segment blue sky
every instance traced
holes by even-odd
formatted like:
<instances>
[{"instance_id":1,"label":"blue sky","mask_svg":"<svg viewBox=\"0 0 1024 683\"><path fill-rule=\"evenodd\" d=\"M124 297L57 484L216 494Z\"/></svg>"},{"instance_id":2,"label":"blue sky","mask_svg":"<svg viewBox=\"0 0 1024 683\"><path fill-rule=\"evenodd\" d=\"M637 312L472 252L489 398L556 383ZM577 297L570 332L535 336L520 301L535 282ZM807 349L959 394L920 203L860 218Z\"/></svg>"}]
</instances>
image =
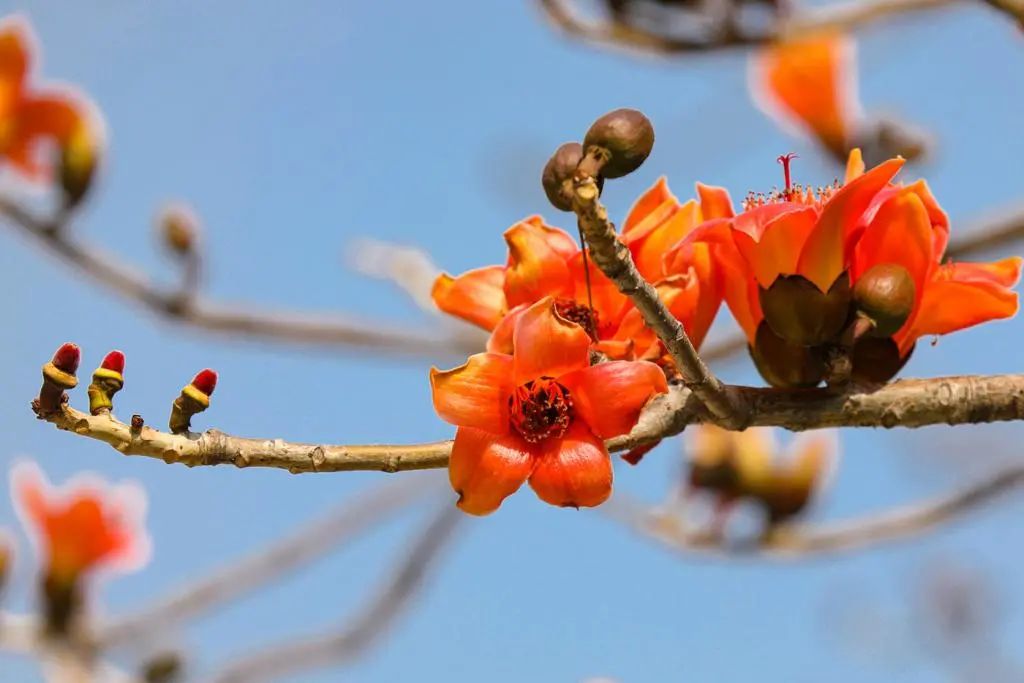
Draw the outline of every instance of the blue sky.
<instances>
[{"instance_id":1,"label":"blue sky","mask_svg":"<svg viewBox=\"0 0 1024 683\"><path fill-rule=\"evenodd\" d=\"M301 309L344 311L420 327L429 321L388 284L368 282L344 268L345 246L363 236L421 246L451 272L503 259L501 230L537 211L571 228L547 206L537 179L549 153L611 107L634 106L650 114L658 133L656 149L640 172L608 186L605 200L616 217L659 175L667 174L677 194L686 195L696 180L728 186L735 197L779 184L778 153L798 151L797 180L830 181L838 172L805 142L788 138L754 110L745 89L745 54L733 53L677 60L641 58L584 47L553 32L530 3L309 2L286 10L278 3L144 3L110 0L99 3L31 2L23 6L45 47L44 74L90 92L105 115L110 137L109 164L75 231L158 276L175 276L152 242L151 217L169 198L189 201L206 222L210 297ZM898 615L925 569L950 556L988 573L1004 592L1004 643L1024 642L1021 505L1012 497L934 535L860 554L804 562L696 561L671 555L591 512L547 508L524 491L490 518L471 521L420 605L384 645L342 674L313 672L295 681L578 681L601 674L632 683L672 680L942 681L942 670L908 643L902 656L853 655L829 609L838 601L877 602ZM118 398L119 412L162 421L179 387L203 366L217 367L221 378L213 408L196 422L238 434L348 443L435 440L452 433L430 410L426 360L402 360L237 342L168 326L89 284L8 231L0 231L0 314L3 318L0 467L31 455L58 481L84 469L140 481L149 490L155 557L148 569L104 586L103 603L110 612L131 607L321 514L387 475L348 474L292 476L278 471L186 468L119 456L105 446L64 435L33 419L26 406L38 384L39 366L61 341L77 340L91 369L108 348L122 348L128 356L127 387ZM859 48L865 107L899 114L933 132L940 146L934 160L904 173L926 176L956 227L1020 197L1024 90L1024 45L1005 22L978 6L902 20L864 33ZM253 646L338 621L374 588L373 580L428 513L420 509L259 595L211 615L168 643L195 653L197 667L215 665ZM835 489L815 514L820 520L860 514L944 491L1010 456L1022 429L1016 426L843 433L844 461ZM921 345L904 375L1012 372L1020 367L1022 322L1013 320ZM673 475L679 445L662 446L638 468L618 467L618 489L655 501ZM31 593L31 558L22 553L9 603L24 608ZM745 357L720 368L730 381L758 382ZM1 660L6 680L34 680L27 665ZM15 525L8 501L0 499L0 525Z\"/></svg>"}]
</instances>

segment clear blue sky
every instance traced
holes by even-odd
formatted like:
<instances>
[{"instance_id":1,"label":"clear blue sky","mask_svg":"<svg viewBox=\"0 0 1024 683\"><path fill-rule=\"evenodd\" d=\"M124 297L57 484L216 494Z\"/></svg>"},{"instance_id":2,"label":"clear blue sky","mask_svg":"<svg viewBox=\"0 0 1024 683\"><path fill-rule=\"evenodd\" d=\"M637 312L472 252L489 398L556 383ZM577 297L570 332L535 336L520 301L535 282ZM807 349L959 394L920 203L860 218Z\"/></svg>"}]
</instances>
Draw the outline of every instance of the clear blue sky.
<instances>
[{"instance_id":1,"label":"clear blue sky","mask_svg":"<svg viewBox=\"0 0 1024 683\"><path fill-rule=\"evenodd\" d=\"M829 181L837 172L804 142L788 139L753 109L745 90L745 56L738 53L673 60L645 59L583 47L552 32L529 2L350 2L272 3L61 3L38 0L25 6L45 47L45 75L80 85L100 104L110 130L110 157L102 183L75 230L156 274L174 275L153 246L150 220L156 206L173 197L193 203L207 225L210 296L297 308L340 310L420 325L424 317L388 285L366 281L342 268L344 247L360 235L419 245L452 272L503 259L500 231L522 216L549 210L536 179L551 149L581 133L595 116L618 105L642 108L656 123L659 144L637 174L609 186L605 197L617 217L661 173L685 196L696 180L727 185L735 197L779 183L776 155L796 150L798 180ZM490 518L473 521L419 607L380 649L344 673L310 673L294 681L576 681L603 674L630 683L665 681L943 681L941 670L884 630L875 635L902 656L852 655L829 609L845 598L880 605L898 621L923 569L949 555L990 573L1003 589L1005 646L1024 642L1021 504L1012 498L925 538L857 555L798 563L694 561L675 557L592 513L550 509L523 492ZM109 347L128 353L127 383L118 410L162 421L179 387L198 369L212 365L222 374L213 408L196 423L240 434L341 442L426 441L451 435L430 409L426 361L400 361L233 342L164 325L84 281L7 231L0 231L0 314L3 318L0 469L28 454L59 481L82 468L141 481L149 491L155 556L149 569L104 586L102 603L113 612L137 604L326 511L386 475L352 474L291 476L277 471L184 468L120 457L107 447L62 434L34 420L27 408L48 353L67 338L81 343L89 370ZM978 6L901 21L864 34L861 45L862 88L867 109L897 112L935 133L939 155L905 176L925 175L957 225L1021 197L1024 44L1003 21ZM836 488L814 515L823 520L864 513L949 489L1008 456L1022 433L1019 425L910 433L844 432L845 459ZM183 630L172 644L196 651L202 667L284 634L337 621L371 589L373 578L420 520L410 516L281 584ZM920 348L904 374L1011 372L1021 368L1020 320L960 334ZM618 468L618 489L655 500L673 472L678 445L670 443L634 469ZM11 602L23 608L30 593L30 560L23 552ZM34 680L25 665L0 660L2 682ZM749 360L722 367L729 380L756 382ZM14 525L8 501L0 499L0 525Z\"/></svg>"}]
</instances>

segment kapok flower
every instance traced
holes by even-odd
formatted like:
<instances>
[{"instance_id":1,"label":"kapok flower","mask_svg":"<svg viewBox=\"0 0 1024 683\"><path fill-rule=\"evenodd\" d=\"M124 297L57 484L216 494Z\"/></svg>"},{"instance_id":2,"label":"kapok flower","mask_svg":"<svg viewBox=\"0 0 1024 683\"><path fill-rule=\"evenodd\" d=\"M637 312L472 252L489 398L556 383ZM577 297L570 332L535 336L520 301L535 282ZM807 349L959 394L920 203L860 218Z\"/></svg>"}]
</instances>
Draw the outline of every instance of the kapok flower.
<instances>
[{"instance_id":1,"label":"kapok flower","mask_svg":"<svg viewBox=\"0 0 1024 683\"><path fill-rule=\"evenodd\" d=\"M11 472L11 489L13 501L27 532L34 542L45 566L47 581L63 585L74 585L80 577L99 570L126 572L141 568L148 560L150 553L150 541L144 526L146 495L141 488L132 484L109 485L93 477L82 477L55 489L35 463L20 463Z\"/></svg>"},{"instance_id":2,"label":"kapok flower","mask_svg":"<svg viewBox=\"0 0 1024 683\"><path fill-rule=\"evenodd\" d=\"M612 488L612 466L604 440L630 432L644 406L654 395L668 391L664 373L657 365L644 361L612 361L590 366L589 359L590 336L582 326L559 315L555 299L546 296L519 314L513 333L513 353L507 354L491 352L472 355L465 365L448 371L431 370L433 401L438 416L458 427L449 465L449 477L463 511L479 515L491 513L527 480L541 500L557 506L595 506L607 500Z\"/></svg>"},{"instance_id":3,"label":"kapok flower","mask_svg":"<svg viewBox=\"0 0 1024 683\"><path fill-rule=\"evenodd\" d=\"M749 77L751 94L761 109L784 126L797 128L811 134L825 147L840 159L845 156L861 124L862 114L856 90L854 47L852 40L838 33L826 33L777 43L753 53Z\"/></svg>"},{"instance_id":4,"label":"kapok flower","mask_svg":"<svg viewBox=\"0 0 1024 683\"><path fill-rule=\"evenodd\" d=\"M689 489L709 491L717 497L719 510L726 510L737 500L748 499L762 506L770 522L774 524L796 516L805 509L815 493L821 490L838 461L838 444L833 432L825 430L803 433L782 450L775 439L775 431L770 428L750 428L741 432L725 430L711 425L699 425L692 430L687 446L690 459Z\"/></svg>"},{"instance_id":5,"label":"kapok flower","mask_svg":"<svg viewBox=\"0 0 1024 683\"><path fill-rule=\"evenodd\" d=\"M0 595L2 595L13 564L14 546L14 541L12 536L4 528L0 528Z\"/></svg>"},{"instance_id":6,"label":"kapok flower","mask_svg":"<svg viewBox=\"0 0 1024 683\"><path fill-rule=\"evenodd\" d=\"M90 103L65 89L34 89L29 82L35 42L27 22L15 15L0 21L0 158L6 159L16 171L32 181L47 180L52 176L50 166L38 159L37 148L42 140L55 143L60 153L59 179L70 202L78 201L85 192L95 169L101 144L101 124Z\"/></svg>"},{"instance_id":7,"label":"kapok flower","mask_svg":"<svg viewBox=\"0 0 1024 683\"><path fill-rule=\"evenodd\" d=\"M747 336L760 371L775 386L815 386L824 376L823 358L829 345L851 347L854 377L883 383L899 371L920 336L945 334L990 320L1009 317L1017 311L1017 295L1010 290L1020 277L1021 260L1015 257L988 264L941 264L949 233L948 219L923 180L905 186L892 183L904 160L891 159L866 172L858 150L850 154L845 184L810 190L791 183L788 156L782 158L786 171L786 188L769 196L749 195L743 212L730 221L702 227L695 238L719 243L727 304ZM852 326L861 317L870 323Z\"/></svg>"}]
</instances>

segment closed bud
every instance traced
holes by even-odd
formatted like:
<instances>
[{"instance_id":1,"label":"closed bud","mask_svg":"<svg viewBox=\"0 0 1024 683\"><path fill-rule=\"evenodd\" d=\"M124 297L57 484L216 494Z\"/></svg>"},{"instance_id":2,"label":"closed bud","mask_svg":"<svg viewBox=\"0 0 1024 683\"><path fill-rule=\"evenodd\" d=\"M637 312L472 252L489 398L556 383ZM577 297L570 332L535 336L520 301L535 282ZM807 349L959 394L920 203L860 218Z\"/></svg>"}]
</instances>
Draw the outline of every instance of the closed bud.
<instances>
[{"instance_id":1,"label":"closed bud","mask_svg":"<svg viewBox=\"0 0 1024 683\"><path fill-rule=\"evenodd\" d=\"M751 355L760 374L771 386L778 388L807 388L816 386L822 381L825 370L825 364L819 349L790 342L776 335L766 321L762 321L757 330L754 344L750 349Z\"/></svg>"},{"instance_id":2,"label":"closed bud","mask_svg":"<svg viewBox=\"0 0 1024 683\"><path fill-rule=\"evenodd\" d=\"M86 124L78 125L61 147L60 152L59 173L60 183L64 193L66 206L75 206L80 202L92 185L98 161L98 149L95 137Z\"/></svg>"},{"instance_id":3,"label":"closed bud","mask_svg":"<svg viewBox=\"0 0 1024 683\"><path fill-rule=\"evenodd\" d=\"M87 391L90 403L90 412L94 415L113 409L113 396L123 388L124 380L123 374L125 365L125 357L122 351L115 350L108 353L93 374L91 383Z\"/></svg>"},{"instance_id":4,"label":"closed bud","mask_svg":"<svg viewBox=\"0 0 1024 683\"><path fill-rule=\"evenodd\" d=\"M198 221L193 212L185 206L179 205L172 205L163 210L158 219L158 226L159 236L164 246L171 252L179 256L187 255L195 250L199 232Z\"/></svg>"},{"instance_id":5,"label":"closed bud","mask_svg":"<svg viewBox=\"0 0 1024 683\"><path fill-rule=\"evenodd\" d=\"M542 172L542 185L549 202L556 208L563 211L572 211L572 191L571 182L577 167L583 156L583 149L579 142L569 142L560 146L548 161Z\"/></svg>"},{"instance_id":6,"label":"closed bud","mask_svg":"<svg viewBox=\"0 0 1024 683\"><path fill-rule=\"evenodd\" d=\"M584 150L588 152L595 147L607 152L607 158L600 172L603 177L615 179L631 173L641 166L651 152L654 144L654 130L650 121L642 112L632 109L617 109L602 116L595 121L587 132L583 144Z\"/></svg>"},{"instance_id":7,"label":"closed bud","mask_svg":"<svg viewBox=\"0 0 1024 683\"><path fill-rule=\"evenodd\" d=\"M820 345L836 338L844 328L849 317L850 287L848 275L844 272L824 294L818 287L801 275L779 276L768 289L760 288L760 301L765 320L776 335L792 343L808 346Z\"/></svg>"},{"instance_id":8,"label":"closed bud","mask_svg":"<svg viewBox=\"0 0 1024 683\"><path fill-rule=\"evenodd\" d=\"M855 342L851 355L852 367L852 380L859 383L872 385L883 384L895 377L904 366L912 353L912 349L905 355L901 357L898 345L890 338L868 337L863 337Z\"/></svg>"},{"instance_id":9,"label":"closed bud","mask_svg":"<svg viewBox=\"0 0 1024 683\"><path fill-rule=\"evenodd\" d=\"M190 420L192 416L207 409L210 404L210 398L216 386L217 380L217 373L210 369L204 369L197 374L190 383L183 388L178 398L173 402L171 415L169 421L170 432L177 434L189 432L190 427Z\"/></svg>"},{"instance_id":10,"label":"closed bud","mask_svg":"<svg viewBox=\"0 0 1024 683\"><path fill-rule=\"evenodd\" d=\"M915 284L909 272L898 264L886 263L873 266L860 277L853 289L853 300L858 312L874 324L873 334L880 337L888 337L896 333L906 322L913 310L916 296Z\"/></svg>"}]
</instances>

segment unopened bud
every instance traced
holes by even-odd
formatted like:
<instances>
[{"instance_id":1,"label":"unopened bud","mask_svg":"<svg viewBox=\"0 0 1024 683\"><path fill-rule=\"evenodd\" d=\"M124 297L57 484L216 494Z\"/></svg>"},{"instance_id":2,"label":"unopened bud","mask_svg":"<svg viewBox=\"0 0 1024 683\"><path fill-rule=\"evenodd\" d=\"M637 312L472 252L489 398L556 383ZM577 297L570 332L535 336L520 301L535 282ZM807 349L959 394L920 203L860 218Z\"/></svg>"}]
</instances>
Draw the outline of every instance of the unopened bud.
<instances>
[{"instance_id":1,"label":"unopened bud","mask_svg":"<svg viewBox=\"0 0 1024 683\"><path fill-rule=\"evenodd\" d=\"M204 369L196 375L190 383L183 388L179 397L174 401L169 422L170 432L177 434L189 432L190 427L190 420L193 415L207 409L210 404L210 398L216 386L217 380L217 373L210 369Z\"/></svg>"},{"instance_id":2,"label":"unopened bud","mask_svg":"<svg viewBox=\"0 0 1024 683\"><path fill-rule=\"evenodd\" d=\"M809 346L822 344L836 338L845 326L849 315L850 287L848 274L844 273L833 283L828 292L821 292L816 285L801 275L779 276L768 289L760 288L760 301L765 320L776 335L791 343Z\"/></svg>"},{"instance_id":3,"label":"unopened bud","mask_svg":"<svg viewBox=\"0 0 1024 683\"><path fill-rule=\"evenodd\" d=\"M181 205L172 205L163 210L158 219L158 227L160 239L166 248L176 255L181 256L187 255L195 250L199 232L198 221L194 213L186 207Z\"/></svg>"},{"instance_id":4,"label":"unopened bud","mask_svg":"<svg viewBox=\"0 0 1024 683\"><path fill-rule=\"evenodd\" d=\"M650 121L642 112L632 109L617 109L602 116L595 121L586 134L583 145L585 152L589 153L591 148L599 148L607 152L607 157L600 171L601 176L612 179L624 176L639 168L652 151L654 142L654 130Z\"/></svg>"},{"instance_id":5,"label":"unopened bud","mask_svg":"<svg viewBox=\"0 0 1024 683\"><path fill-rule=\"evenodd\" d=\"M60 148L59 175L67 206L75 206L80 202L92 185L98 161L98 150L95 136L86 124L80 123Z\"/></svg>"},{"instance_id":6,"label":"unopened bud","mask_svg":"<svg viewBox=\"0 0 1024 683\"><path fill-rule=\"evenodd\" d=\"M42 367L43 382L40 390L39 397L34 406L39 415L45 416L56 412L64 402L65 392L77 386L76 374L80 360L80 350L78 346L69 342L60 346L51 360Z\"/></svg>"},{"instance_id":7,"label":"unopened bud","mask_svg":"<svg viewBox=\"0 0 1024 683\"><path fill-rule=\"evenodd\" d=\"M542 172L542 185L549 202L556 208L563 211L572 211L572 180L578 164L583 159L583 148L578 142L569 142L560 146L548 161Z\"/></svg>"},{"instance_id":8,"label":"unopened bud","mask_svg":"<svg viewBox=\"0 0 1024 683\"><path fill-rule=\"evenodd\" d=\"M818 348L795 344L783 339L774 333L766 321L762 321L757 330L754 344L750 349L751 355L760 374L771 386L779 388L805 388L817 386L823 379L825 367L821 352Z\"/></svg>"},{"instance_id":9,"label":"unopened bud","mask_svg":"<svg viewBox=\"0 0 1024 683\"><path fill-rule=\"evenodd\" d=\"M96 415L104 411L112 410L113 406L112 400L114 395L123 388L124 379L123 375L125 364L125 356L120 350L114 350L107 354L98 368L93 373L92 382L88 388L91 414Z\"/></svg>"},{"instance_id":10,"label":"unopened bud","mask_svg":"<svg viewBox=\"0 0 1024 683\"><path fill-rule=\"evenodd\" d=\"M909 272L898 264L886 263L876 265L866 271L855 284L853 290L853 299L858 312L874 324L874 335L881 337L888 337L896 333L906 322L913 310L916 296L915 284Z\"/></svg>"}]
</instances>

